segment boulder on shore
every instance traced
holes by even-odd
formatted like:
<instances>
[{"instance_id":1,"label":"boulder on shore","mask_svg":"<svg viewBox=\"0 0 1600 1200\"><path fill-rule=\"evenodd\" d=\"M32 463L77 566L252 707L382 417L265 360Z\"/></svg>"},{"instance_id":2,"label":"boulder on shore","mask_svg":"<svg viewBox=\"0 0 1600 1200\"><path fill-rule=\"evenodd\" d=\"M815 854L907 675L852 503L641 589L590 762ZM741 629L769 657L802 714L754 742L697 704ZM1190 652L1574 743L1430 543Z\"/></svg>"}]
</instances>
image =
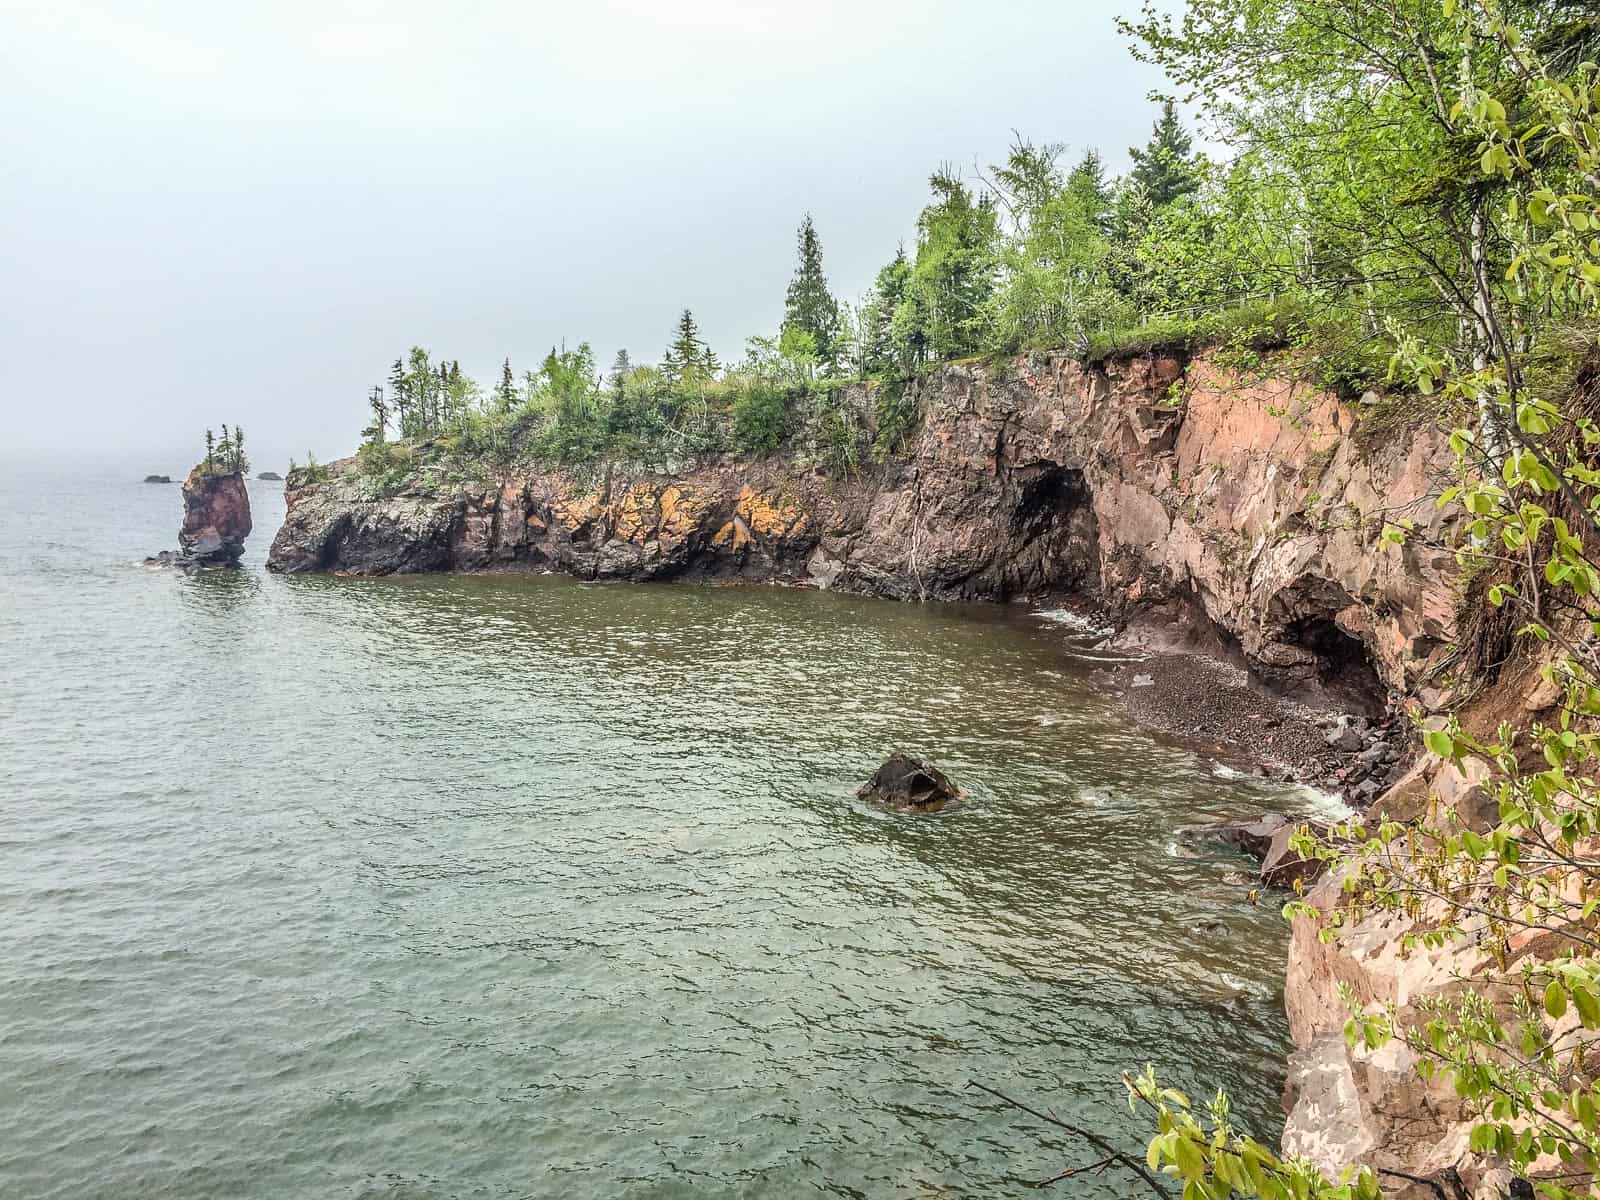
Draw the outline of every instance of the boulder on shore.
<instances>
[{"instance_id":1,"label":"boulder on shore","mask_svg":"<svg viewBox=\"0 0 1600 1200\"><path fill-rule=\"evenodd\" d=\"M891 807L921 809L936 807L961 796L960 790L938 769L924 759L896 750L857 791L858 798L873 800Z\"/></svg>"},{"instance_id":2,"label":"boulder on shore","mask_svg":"<svg viewBox=\"0 0 1600 1200\"><path fill-rule=\"evenodd\" d=\"M173 482L172 478L167 475L151 474L144 477L143 482L149 484L169 484Z\"/></svg>"},{"instance_id":3,"label":"boulder on shore","mask_svg":"<svg viewBox=\"0 0 1600 1200\"><path fill-rule=\"evenodd\" d=\"M175 566L187 570L205 567L234 567L242 555L245 539L253 528L247 487L241 471L225 473L207 469L203 463L196 466L182 484L185 512L179 535L179 552L168 551L146 560L150 565Z\"/></svg>"}]
</instances>

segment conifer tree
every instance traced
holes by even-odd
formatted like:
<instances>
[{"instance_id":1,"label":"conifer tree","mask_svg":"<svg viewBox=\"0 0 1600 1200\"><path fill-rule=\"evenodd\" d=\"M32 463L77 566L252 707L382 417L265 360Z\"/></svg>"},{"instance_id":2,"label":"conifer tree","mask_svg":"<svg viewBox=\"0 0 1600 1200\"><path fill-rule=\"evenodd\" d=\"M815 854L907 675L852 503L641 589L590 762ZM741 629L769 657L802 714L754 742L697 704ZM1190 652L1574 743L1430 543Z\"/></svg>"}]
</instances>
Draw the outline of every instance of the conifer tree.
<instances>
[{"instance_id":1,"label":"conifer tree","mask_svg":"<svg viewBox=\"0 0 1600 1200\"><path fill-rule=\"evenodd\" d=\"M863 334L862 358L864 370L870 374L887 373L897 366L892 334L892 321L904 298L911 268L902 242L894 259L879 271L862 316Z\"/></svg>"},{"instance_id":2,"label":"conifer tree","mask_svg":"<svg viewBox=\"0 0 1600 1200\"><path fill-rule=\"evenodd\" d=\"M373 443L380 444L385 443L389 413L382 386L374 386L369 395L369 403L373 416L372 424L364 431L366 438Z\"/></svg>"},{"instance_id":3,"label":"conifer tree","mask_svg":"<svg viewBox=\"0 0 1600 1200\"><path fill-rule=\"evenodd\" d=\"M233 437L233 454L230 468L234 472L244 472L248 467L248 462L244 449L244 434L241 426L235 426Z\"/></svg>"},{"instance_id":4,"label":"conifer tree","mask_svg":"<svg viewBox=\"0 0 1600 1200\"><path fill-rule=\"evenodd\" d=\"M679 319L676 338L663 355L662 372L669 382L676 384L705 382L714 374L720 365L714 353L702 339L691 311L686 308Z\"/></svg>"},{"instance_id":5,"label":"conifer tree","mask_svg":"<svg viewBox=\"0 0 1600 1200\"><path fill-rule=\"evenodd\" d=\"M1129 148L1135 165L1129 175L1130 181L1144 192L1153 207L1159 208L1199 188L1200 180L1196 169L1191 138L1178 117L1173 100L1167 99L1164 103L1161 115L1154 124L1151 138L1145 149Z\"/></svg>"},{"instance_id":6,"label":"conifer tree","mask_svg":"<svg viewBox=\"0 0 1600 1200\"><path fill-rule=\"evenodd\" d=\"M414 417L414 406L411 387L402 359L397 358L392 365L389 381L389 392L394 409L397 428L401 437L410 436Z\"/></svg>"},{"instance_id":7,"label":"conifer tree","mask_svg":"<svg viewBox=\"0 0 1600 1200\"><path fill-rule=\"evenodd\" d=\"M515 406L516 398L516 388L510 361L508 357L503 361L501 377L493 392L495 406L501 411L509 411Z\"/></svg>"},{"instance_id":8,"label":"conifer tree","mask_svg":"<svg viewBox=\"0 0 1600 1200\"><path fill-rule=\"evenodd\" d=\"M832 363L839 316L837 303L829 290L823 269L821 245L811 215L806 213L797 234L797 267L786 293L784 329L798 329L813 335L819 360Z\"/></svg>"},{"instance_id":9,"label":"conifer tree","mask_svg":"<svg viewBox=\"0 0 1600 1200\"><path fill-rule=\"evenodd\" d=\"M205 442L206 450L205 461L207 474L215 468L215 437L213 432L209 427L205 433Z\"/></svg>"},{"instance_id":10,"label":"conifer tree","mask_svg":"<svg viewBox=\"0 0 1600 1200\"><path fill-rule=\"evenodd\" d=\"M1106 183L1103 162L1098 151L1092 148L1087 151L1068 175L1065 186L1068 197L1084 212L1093 214L1097 225L1104 226L1113 207L1113 198L1110 188Z\"/></svg>"}]
</instances>

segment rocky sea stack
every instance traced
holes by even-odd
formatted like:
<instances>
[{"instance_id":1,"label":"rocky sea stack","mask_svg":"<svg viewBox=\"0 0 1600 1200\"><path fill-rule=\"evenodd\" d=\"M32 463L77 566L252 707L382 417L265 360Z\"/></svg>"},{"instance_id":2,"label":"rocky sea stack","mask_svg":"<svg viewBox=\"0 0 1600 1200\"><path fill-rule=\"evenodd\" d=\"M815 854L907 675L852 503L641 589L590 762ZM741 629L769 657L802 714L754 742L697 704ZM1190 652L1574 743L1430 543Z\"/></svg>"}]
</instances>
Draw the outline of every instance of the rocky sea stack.
<instances>
[{"instance_id":1,"label":"rocky sea stack","mask_svg":"<svg viewBox=\"0 0 1600 1200\"><path fill-rule=\"evenodd\" d=\"M235 567L243 553L245 539L253 528L248 491L242 471L220 472L202 462L192 470L182 485L185 510L179 533L179 552L165 552L147 561L190 569L206 567Z\"/></svg>"},{"instance_id":2,"label":"rocky sea stack","mask_svg":"<svg viewBox=\"0 0 1600 1200\"><path fill-rule=\"evenodd\" d=\"M169 484L173 482L170 476L158 474L151 474L144 477L143 482L147 484Z\"/></svg>"}]
</instances>

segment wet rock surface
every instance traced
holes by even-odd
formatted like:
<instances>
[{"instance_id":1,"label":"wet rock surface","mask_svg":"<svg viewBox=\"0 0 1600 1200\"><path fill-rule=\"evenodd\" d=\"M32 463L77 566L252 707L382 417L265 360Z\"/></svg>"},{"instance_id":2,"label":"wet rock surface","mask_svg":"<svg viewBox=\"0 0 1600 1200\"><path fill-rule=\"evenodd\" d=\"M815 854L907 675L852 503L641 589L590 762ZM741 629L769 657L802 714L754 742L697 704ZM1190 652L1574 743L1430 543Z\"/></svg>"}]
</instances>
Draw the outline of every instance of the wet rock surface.
<instances>
[{"instance_id":1,"label":"wet rock surface","mask_svg":"<svg viewBox=\"0 0 1600 1200\"><path fill-rule=\"evenodd\" d=\"M927 809L939 807L960 797L959 789L940 770L925 759L896 750L857 791L857 798L903 809Z\"/></svg>"}]
</instances>

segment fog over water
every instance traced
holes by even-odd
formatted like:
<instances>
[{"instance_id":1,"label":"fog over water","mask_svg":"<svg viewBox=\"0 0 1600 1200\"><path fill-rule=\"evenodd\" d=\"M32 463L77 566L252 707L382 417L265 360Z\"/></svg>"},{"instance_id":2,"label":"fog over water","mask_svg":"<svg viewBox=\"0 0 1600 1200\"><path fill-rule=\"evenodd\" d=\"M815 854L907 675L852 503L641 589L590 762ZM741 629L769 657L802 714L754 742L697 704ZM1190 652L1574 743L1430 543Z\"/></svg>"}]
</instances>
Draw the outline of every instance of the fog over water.
<instances>
[{"instance_id":1,"label":"fog over water","mask_svg":"<svg viewBox=\"0 0 1600 1200\"><path fill-rule=\"evenodd\" d=\"M409 344L423 343L486 379L505 356L530 367L557 341L591 340L604 363L622 346L643 362L658 357L680 308L692 306L718 352L737 357L745 337L777 326L800 214L813 211L836 292L854 297L913 230L931 169L950 161L967 170L1002 157L1012 132L1102 150L1114 170L1148 133L1156 75L1132 60L1112 22L1132 2L882 3L613 0L569 5L300 0L221 5L200 0L7 0L0 14L0 392L10 452L116 450L150 470L177 472L193 460L200 429L228 419L248 428L259 467L282 469L289 455L348 453L365 421L363 394Z\"/></svg>"}]
</instances>

